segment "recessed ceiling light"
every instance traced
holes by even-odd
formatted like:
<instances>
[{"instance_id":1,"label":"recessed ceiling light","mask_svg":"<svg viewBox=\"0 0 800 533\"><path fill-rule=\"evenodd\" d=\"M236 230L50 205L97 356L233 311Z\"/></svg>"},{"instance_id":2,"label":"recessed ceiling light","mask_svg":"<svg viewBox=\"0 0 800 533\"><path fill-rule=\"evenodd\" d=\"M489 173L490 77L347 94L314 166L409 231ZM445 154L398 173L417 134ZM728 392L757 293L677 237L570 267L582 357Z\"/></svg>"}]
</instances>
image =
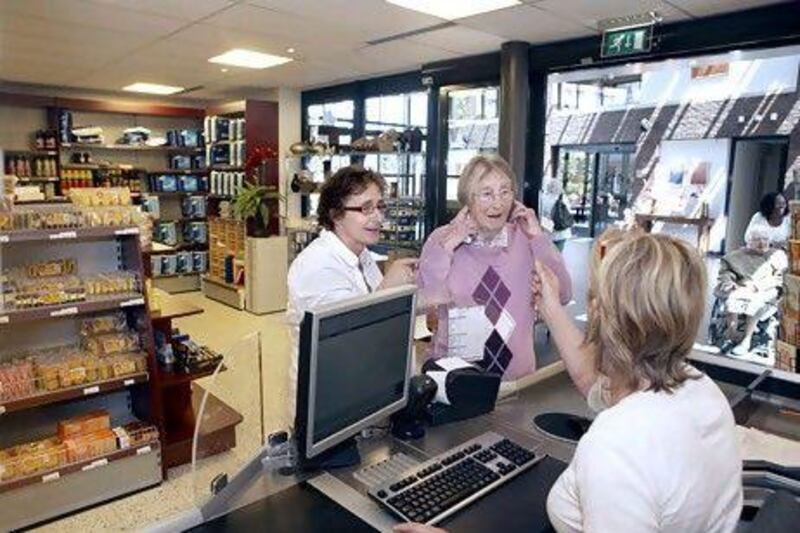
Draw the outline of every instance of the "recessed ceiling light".
<instances>
[{"instance_id":1,"label":"recessed ceiling light","mask_svg":"<svg viewBox=\"0 0 800 533\"><path fill-rule=\"evenodd\" d=\"M483 13L485 13L521 4L520 0L460 0L456 1L450 0L385 0L390 3L408 9L420 12L444 19L449 20L453 20Z\"/></svg>"},{"instance_id":2,"label":"recessed ceiling light","mask_svg":"<svg viewBox=\"0 0 800 533\"><path fill-rule=\"evenodd\" d=\"M283 64L291 61L293 59L244 49L232 49L220 55L210 58L209 62L247 68L258 69L263 69Z\"/></svg>"},{"instance_id":3,"label":"recessed ceiling light","mask_svg":"<svg viewBox=\"0 0 800 533\"><path fill-rule=\"evenodd\" d=\"M226 73L230 70L226 68L221 68L221 70L220 68L221 72Z\"/></svg>"},{"instance_id":4,"label":"recessed ceiling light","mask_svg":"<svg viewBox=\"0 0 800 533\"><path fill-rule=\"evenodd\" d=\"M287 48L286 51L287 53L292 54L296 52L295 48L291 47L289 48Z\"/></svg>"},{"instance_id":5,"label":"recessed ceiling light","mask_svg":"<svg viewBox=\"0 0 800 533\"><path fill-rule=\"evenodd\" d=\"M183 91L183 87L172 86L141 82L137 82L122 88L124 91L145 93L163 95L168 95L177 93Z\"/></svg>"}]
</instances>

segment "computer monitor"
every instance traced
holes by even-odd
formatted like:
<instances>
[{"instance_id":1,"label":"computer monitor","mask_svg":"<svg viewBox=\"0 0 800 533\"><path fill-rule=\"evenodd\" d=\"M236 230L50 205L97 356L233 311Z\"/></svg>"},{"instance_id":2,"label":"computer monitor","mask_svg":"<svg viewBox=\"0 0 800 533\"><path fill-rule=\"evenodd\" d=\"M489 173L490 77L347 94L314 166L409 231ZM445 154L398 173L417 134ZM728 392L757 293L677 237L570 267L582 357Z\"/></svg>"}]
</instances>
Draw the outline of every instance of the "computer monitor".
<instances>
[{"instance_id":1,"label":"computer monitor","mask_svg":"<svg viewBox=\"0 0 800 533\"><path fill-rule=\"evenodd\" d=\"M412 350L415 316L415 286L405 286L319 307L306 313L300 327L296 418L295 431L300 466L324 462L326 454L330 457L345 448L361 430L382 420L405 407L408 399L408 385L412 370ZM322 466L337 466L329 463Z\"/></svg>"}]
</instances>

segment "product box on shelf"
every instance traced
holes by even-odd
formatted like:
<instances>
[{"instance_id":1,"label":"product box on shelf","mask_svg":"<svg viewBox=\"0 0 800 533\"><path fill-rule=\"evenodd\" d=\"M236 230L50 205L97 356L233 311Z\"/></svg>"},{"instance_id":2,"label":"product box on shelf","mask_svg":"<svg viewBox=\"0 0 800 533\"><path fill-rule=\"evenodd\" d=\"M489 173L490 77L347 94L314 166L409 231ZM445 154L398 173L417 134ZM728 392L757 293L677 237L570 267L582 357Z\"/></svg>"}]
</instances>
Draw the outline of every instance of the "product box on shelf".
<instances>
[{"instance_id":1,"label":"product box on shelf","mask_svg":"<svg viewBox=\"0 0 800 533\"><path fill-rule=\"evenodd\" d=\"M99 410L91 411L78 416L60 421L57 425L57 435L62 440L76 435L90 433L101 430L110 428L110 413L106 410Z\"/></svg>"},{"instance_id":2,"label":"product box on shelf","mask_svg":"<svg viewBox=\"0 0 800 533\"><path fill-rule=\"evenodd\" d=\"M789 214L791 222L790 233L790 238L796 240L800 240L800 200L789 200Z\"/></svg>"},{"instance_id":3,"label":"product box on shelf","mask_svg":"<svg viewBox=\"0 0 800 533\"><path fill-rule=\"evenodd\" d=\"M197 244L204 244L208 242L208 230L205 222L191 222L184 225L183 237L185 242Z\"/></svg>"},{"instance_id":4,"label":"product box on shelf","mask_svg":"<svg viewBox=\"0 0 800 533\"><path fill-rule=\"evenodd\" d=\"M789 258L790 262L789 267L790 272L796 275L800 275L800 240L789 240L788 244Z\"/></svg>"},{"instance_id":5,"label":"product box on shelf","mask_svg":"<svg viewBox=\"0 0 800 533\"><path fill-rule=\"evenodd\" d=\"M188 196L182 199L182 212L185 217L194 218L206 218L207 208L206 198L203 196Z\"/></svg>"},{"instance_id":6,"label":"product box on shelf","mask_svg":"<svg viewBox=\"0 0 800 533\"><path fill-rule=\"evenodd\" d=\"M796 372L799 370L798 365L798 348L791 344L778 340L776 342L776 357L775 368L781 370L792 372Z\"/></svg>"},{"instance_id":7,"label":"product box on shelf","mask_svg":"<svg viewBox=\"0 0 800 533\"><path fill-rule=\"evenodd\" d=\"M189 273L193 272L194 263L193 260L192 252L178 252L176 255L176 271L179 273Z\"/></svg>"},{"instance_id":8,"label":"product box on shelf","mask_svg":"<svg viewBox=\"0 0 800 533\"><path fill-rule=\"evenodd\" d=\"M783 305L783 310L784 314L795 320L800 319L800 276L789 274L784 275L784 289L785 289Z\"/></svg>"}]
</instances>

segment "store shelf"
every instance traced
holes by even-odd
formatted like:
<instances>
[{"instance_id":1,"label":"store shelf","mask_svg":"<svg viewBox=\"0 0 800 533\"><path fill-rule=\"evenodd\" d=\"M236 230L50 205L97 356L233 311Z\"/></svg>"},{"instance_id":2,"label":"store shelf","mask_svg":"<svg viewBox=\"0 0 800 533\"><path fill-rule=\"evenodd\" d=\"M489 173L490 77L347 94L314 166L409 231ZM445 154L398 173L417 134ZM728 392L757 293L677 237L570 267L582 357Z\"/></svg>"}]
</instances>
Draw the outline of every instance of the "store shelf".
<instances>
[{"instance_id":1,"label":"store shelf","mask_svg":"<svg viewBox=\"0 0 800 533\"><path fill-rule=\"evenodd\" d=\"M55 150L41 149L33 149L13 150L9 150L5 149L2 151L6 154L10 154L15 155L20 154L38 156L57 156L59 153Z\"/></svg>"},{"instance_id":2,"label":"store shelf","mask_svg":"<svg viewBox=\"0 0 800 533\"><path fill-rule=\"evenodd\" d=\"M17 179L19 183L25 183L48 182L59 182L60 178L56 176L50 177L42 177L38 176L26 177L19 177L18 175Z\"/></svg>"},{"instance_id":3,"label":"store shelf","mask_svg":"<svg viewBox=\"0 0 800 533\"><path fill-rule=\"evenodd\" d=\"M113 462L128 458L152 453L158 449L160 445L158 441L153 441L134 447L115 451L109 454L62 466L57 469L39 472L33 475L0 483L0 494L18 489L26 486L55 481L68 475L103 467Z\"/></svg>"},{"instance_id":4,"label":"store shelf","mask_svg":"<svg viewBox=\"0 0 800 533\"><path fill-rule=\"evenodd\" d=\"M153 171L147 171L148 175L202 175L208 173L208 169L202 168L204 169L169 169Z\"/></svg>"},{"instance_id":5,"label":"store shelf","mask_svg":"<svg viewBox=\"0 0 800 533\"><path fill-rule=\"evenodd\" d=\"M163 461L168 468L191 462L192 444L195 422L205 390L193 382L189 394L184 404L177 406L176 410L167 415L169 421L173 423L170 430L165 439L165 446L162 452ZM221 453L236 446L236 426L244 420L242 415L214 395L209 393L202 424L200 428L200 439L204 446L204 456Z\"/></svg>"},{"instance_id":6,"label":"store shelf","mask_svg":"<svg viewBox=\"0 0 800 533\"><path fill-rule=\"evenodd\" d=\"M245 306L245 291L243 285L235 285L207 275L202 277L203 283L203 291L206 297L210 298L240 310L243 310Z\"/></svg>"},{"instance_id":7,"label":"store shelf","mask_svg":"<svg viewBox=\"0 0 800 533\"><path fill-rule=\"evenodd\" d=\"M19 323L80 315L123 308L143 306L145 302L144 297L140 294L129 294L122 296L117 296L94 300L70 303L66 304L0 311L0 327L14 325Z\"/></svg>"},{"instance_id":8,"label":"store shelf","mask_svg":"<svg viewBox=\"0 0 800 533\"><path fill-rule=\"evenodd\" d=\"M147 195L163 197L180 197L190 195L206 195L209 194L205 191L190 192L186 191L180 191L170 192L158 191L148 192L146 191L141 194Z\"/></svg>"},{"instance_id":9,"label":"store shelf","mask_svg":"<svg viewBox=\"0 0 800 533\"><path fill-rule=\"evenodd\" d=\"M228 171L245 171L245 166L222 165L211 165L209 170Z\"/></svg>"},{"instance_id":10,"label":"store shelf","mask_svg":"<svg viewBox=\"0 0 800 533\"><path fill-rule=\"evenodd\" d=\"M359 156L376 155L389 156L393 155L398 156L424 156L426 152L404 152L392 151L388 152L374 151L350 151L348 152L341 152L333 154L329 154L325 153L321 154L298 154L300 155L291 154L284 157L287 159L308 159L318 157L338 157Z\"/></svg>"},{"instance_id":11,"label":"store shelf","mask_svg":"<svg viewBox=\"0 0 800 533\"><path fill-rule=\"evenodd\" d=\"M82 384L82 385L49 392L45 392L30 396L16 399L0 404L0 414L4 414L33 408L60 402L93 396L123 389L136 384L147 382L149 378L147 372L143 372L114 378L107 380Z\"/></svg>"},{"instance_id":12,"label":"store shelf","mask_svg":"<svg viewBox=\"0 0 800 533\"><path fill-rule=\"evenodd\" d=\"M57 197L55 198L46 199L38 200L15 200L13 205L35 205L58 204L63 204L70 203L69 199L65 197Z\"/></svg>"},{"instance_id":13,"label":"store shelf","mask_svg":"<svg viewBox=\"0 0 800 533\"><path fill-rule=\"evenodd\" d=\"M69 229L35 230L17 230L6 232L0 232L0 243L15 243L44 241L48 242L69 240L70 241L100 240L128 236L139 236L139 228L135 226L130 226L120 227L116 227L79 228Z\"/></svg>"},{"instance_id":14,"label":"store shelf","mask_svg":"<svg viewBox=\"0 0 800 533\"><path fill-rule=\"evenodd\" d=\"M212 375L215 371L218 365L215 365L207 369L201 371L189 372L168 371L162 368L160 370L160 378L161 386L166 387L173 387L189 383L195 380ZM225 371L227 369L223 366L221 371Z\"/></svg>"},{"instance_id":15,"label":"store shelf","mask_svg":"<svg viewBox=\"0 0 800 533\"><path fill-rule=\"evenodd\" d=\"M196 147L155 146L116 145L89 144L71 143L63 143L61 146L62 149L71 150L120 151L135 152L169 152L198 153L202 153L205 149Z\"/></svg>"},{"instance_id":16,"label":"store shelf","mask_svg":"<svg viewBox=\"0 0 800 533\"><path fill-rule=\"evenodd\" d=\"M212 194L208 194L208 198L212 199L229 200L234 198L234 196L233 195L229 195L210 193Z\"/></svg>"},{"instance_id":17,"label":"store shelf","mask_svg":"<svg viewBox=\"0 0 800 533\"><path fill-rule=\"evenodd\" d=\"M161 253L169 253L179 251L205 251L208 247L207 243L181 243L173 246L155 241L153 241L153 245L159 245L158 248L152 247L148 249L144 249L142 253L151 255Z\"/></svg>"}]
</instances>

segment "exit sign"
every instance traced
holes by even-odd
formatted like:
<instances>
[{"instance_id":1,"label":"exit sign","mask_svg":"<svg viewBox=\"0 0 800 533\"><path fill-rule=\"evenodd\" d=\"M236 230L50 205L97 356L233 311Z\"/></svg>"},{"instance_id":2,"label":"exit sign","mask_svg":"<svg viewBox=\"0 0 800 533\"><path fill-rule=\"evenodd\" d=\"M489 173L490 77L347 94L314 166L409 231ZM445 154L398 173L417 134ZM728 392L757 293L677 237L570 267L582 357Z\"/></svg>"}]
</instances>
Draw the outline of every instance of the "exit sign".
<instances>
[{"instance_id":1,"label":"exit sign","mask_svg":"<svg viewBox=\"0 0 800 533\"><path fill-rule=\"evenodd\" d=\"M606 58L624 56L636 54L646 53L651 50L654 24L647 24L647 25L631 27L610 29L605 31L603 35L601 51L601 57Z\"/></svg>"}]
</instances>

